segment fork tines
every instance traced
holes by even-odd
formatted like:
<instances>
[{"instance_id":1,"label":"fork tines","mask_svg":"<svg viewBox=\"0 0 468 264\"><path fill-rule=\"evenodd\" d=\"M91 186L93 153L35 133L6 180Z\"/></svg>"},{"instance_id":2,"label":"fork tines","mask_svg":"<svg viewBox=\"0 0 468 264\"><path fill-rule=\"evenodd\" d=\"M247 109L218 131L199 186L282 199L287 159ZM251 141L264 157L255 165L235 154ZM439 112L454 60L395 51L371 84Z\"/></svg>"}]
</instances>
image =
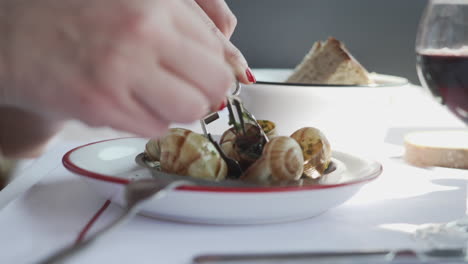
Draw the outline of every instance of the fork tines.
<instances>
[{"instance_id":1,"label":"fork tines","mask_svg":"<svg viewBox=\"0 0 468 264\"><path fill-rule=\"evenodd\" d=\"M205 137L208 137L209 133L207 132L207 128L206 126L211 123L218 119L219 119L219 114L216 112L212 113L211 113L200 120L201 126Z\"/></svg>"},{"instance_id":2,"label":"fork tines","mask_svg":"<svg viewBox=\"0 0 468 264\"><path fill-rule=\"evenodd\" d=\"M257 127L262 136L267 143L269 140L262 128L259 124L255 117L245 108L241 100L236 96L229 96L227 106L228 108L230 121L236 129L239 134L239 124L244 136L246 133L245 125L246 121L252 124ZM234 104L237 113L237 117L240 123L236 123L236 119L231 104Z\"/></svg>"}]
</instances>

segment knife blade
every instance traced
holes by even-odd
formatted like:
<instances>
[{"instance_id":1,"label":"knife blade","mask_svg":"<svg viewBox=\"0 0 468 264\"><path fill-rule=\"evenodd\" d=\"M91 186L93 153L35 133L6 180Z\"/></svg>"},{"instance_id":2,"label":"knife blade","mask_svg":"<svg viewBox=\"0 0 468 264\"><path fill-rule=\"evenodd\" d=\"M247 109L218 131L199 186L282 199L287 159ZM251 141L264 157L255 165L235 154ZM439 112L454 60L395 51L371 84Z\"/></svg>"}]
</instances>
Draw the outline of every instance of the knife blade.
<instances>
[{"instance_id":1,"label":"knife blade","mask_svg":"<svg viewBox=\"0 0 468 264\"><path fill-rule=\"evenodd\" d=\"M346 251L326 252L308 252L286 253L260 253L238 254L211 254L199 255L193 259L193 264L286 264L311 264L331 263L338 264L386 264L390 263L395 264L425 264L446 263L451 264L464 263L468 263L466 251L463 247L453 249L434 249L425 251L421 251L409 249L393 250Z\"/></svg>"}]
</instances>

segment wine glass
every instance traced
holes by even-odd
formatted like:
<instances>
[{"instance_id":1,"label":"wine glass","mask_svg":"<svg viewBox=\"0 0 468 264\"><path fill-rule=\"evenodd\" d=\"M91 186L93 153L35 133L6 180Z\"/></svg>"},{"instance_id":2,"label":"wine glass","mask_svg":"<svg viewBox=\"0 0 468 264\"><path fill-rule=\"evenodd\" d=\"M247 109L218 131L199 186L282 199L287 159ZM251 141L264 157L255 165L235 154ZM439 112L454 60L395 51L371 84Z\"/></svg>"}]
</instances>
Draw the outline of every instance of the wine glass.
<instances>
[{"instance_id":1,"label":"wine glass","mask_svg":"<svg viewBox=\"0 0 468 264\"><path fill-rule=\"evenodd\" d=\"M464 0L431 0L428 4L421 20L416 42L417 64L417 70L419 78L424 87L428 88L431 92L440 102L448 107L455 115L468 124L468 1Z\"/></svg>"},{"instance_id":2,"label":"wine glass","mask_svg":"<svg viewBox=\"0 0 468 264\"><path fill-rule=\"evenodd\" d=\"M420 22L416 43L417 70L419 78L423 86L428 89L437 100L468 125L468 0L429 0ZM426 225L416 231L415 236L425 242L432 247L466 247L468 240L468 216L448 223Z\"/></svg>"}]
</instances>

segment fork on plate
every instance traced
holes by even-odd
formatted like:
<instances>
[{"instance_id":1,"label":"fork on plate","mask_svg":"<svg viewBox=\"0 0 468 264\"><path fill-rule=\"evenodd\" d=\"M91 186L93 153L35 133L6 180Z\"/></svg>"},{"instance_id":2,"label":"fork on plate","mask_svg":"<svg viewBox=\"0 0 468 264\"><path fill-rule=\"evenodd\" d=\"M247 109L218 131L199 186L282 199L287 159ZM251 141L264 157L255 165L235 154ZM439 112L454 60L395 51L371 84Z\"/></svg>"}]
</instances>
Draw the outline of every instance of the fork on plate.
<instances>
[{"instance_id":1,"label":"fork on plate","mask_svg":"<svg viewBox=\"0 0 468 264\"><path fill-rule=\"evenodd\" d=\"M231 96L227 96L227 107L229 114L229 124L233 125L237 132L241 134L246 135L246 130L245 125L247 122L254 125L260 132L262 137L265 142L268 142L268 138L262 128L259 124L255 118L244 106L241 100L237 95L240 95L241 87L240 82L236 81L234 90ZM207 126L220 118L218 112L214 112L209 114L200 120L201 126L205 137L211 141L218 151L223 159L226 163L228 167L228 175L237 177L241 175L243 171L238 161L235 160L227 156L222 149L217 141L214 140L210 132L208 132Z\"/></svg>"}]
</instances>

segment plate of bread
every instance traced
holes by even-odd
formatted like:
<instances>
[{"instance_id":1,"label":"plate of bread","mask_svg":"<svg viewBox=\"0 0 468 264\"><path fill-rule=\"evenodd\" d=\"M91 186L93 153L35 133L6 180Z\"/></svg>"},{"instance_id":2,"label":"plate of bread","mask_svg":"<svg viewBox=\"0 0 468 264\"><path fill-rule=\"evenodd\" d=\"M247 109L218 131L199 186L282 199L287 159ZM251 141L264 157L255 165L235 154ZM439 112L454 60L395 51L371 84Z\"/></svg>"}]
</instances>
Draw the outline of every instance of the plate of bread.
<instances>
[{"instance_id":1,"label":"plate of bread","mask_svg":"<svg viewBox=\"0 0 468 264\"><path fill-rule=\"evenodd\" d=\"M364 137L368 134L378 136L379 140L385 136L383 131L393 107L398 107L398 103L401 97L411 85L406 78L380 73L370 72L354 57L342 42L334 38L329 38L328 40L315 42L300 62L292 69L283 68L271 69L252 69L257 78L257 83L243 86L240 96L246 106L257 118L271 120L275 120L281 132L287 134L293 132L294 128L313 124L320 127L332 137L334 133L344 135L343 130L353 133L347 128L351 126L355 128L354 132L360 133L349 137L359 136Z\"/></svg>"}]
</instances>

